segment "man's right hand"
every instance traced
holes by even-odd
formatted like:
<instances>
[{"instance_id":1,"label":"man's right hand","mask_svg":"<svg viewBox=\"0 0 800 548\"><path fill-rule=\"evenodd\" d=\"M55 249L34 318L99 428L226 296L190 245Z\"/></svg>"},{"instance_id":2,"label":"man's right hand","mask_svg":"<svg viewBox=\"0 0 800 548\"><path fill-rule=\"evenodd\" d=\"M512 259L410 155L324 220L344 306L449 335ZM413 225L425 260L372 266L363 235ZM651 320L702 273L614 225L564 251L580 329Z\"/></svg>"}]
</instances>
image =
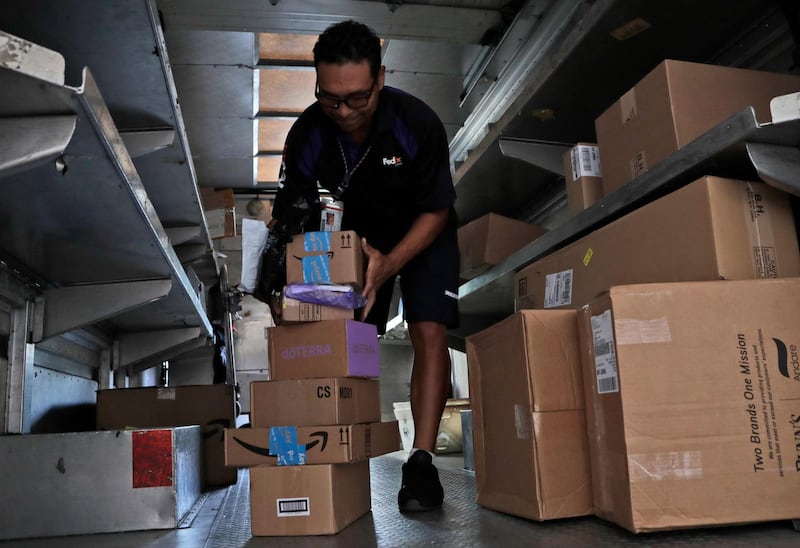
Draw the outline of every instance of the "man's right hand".
<instances>
[{"instance_id":1,"label":"man's right hand","mask_svg":"<svg viewBox=\"0 0 800 548\"><path fill-rule=\"evenodd\" d=\"M273 321L276 326L280 325L282 320L282 316L281 295L277 293L273 293L269 300L269 305L270 311Z\"/></svg>"}]
</instances>

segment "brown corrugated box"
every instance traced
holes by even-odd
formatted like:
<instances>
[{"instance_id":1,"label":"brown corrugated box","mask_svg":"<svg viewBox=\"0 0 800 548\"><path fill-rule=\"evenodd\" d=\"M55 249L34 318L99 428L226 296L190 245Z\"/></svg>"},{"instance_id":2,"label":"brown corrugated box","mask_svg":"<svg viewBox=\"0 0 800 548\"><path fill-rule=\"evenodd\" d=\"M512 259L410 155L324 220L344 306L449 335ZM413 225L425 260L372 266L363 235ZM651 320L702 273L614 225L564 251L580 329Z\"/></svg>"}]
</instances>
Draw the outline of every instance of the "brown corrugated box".
<instances>
[{"instance_id":1,"label":"brown corrugated box","mask_svg":"<svg viewBox=\"0 0 800 548\"><path fill-rule=\"evenodd\" d=\"M769 103L773 97L800 90L800 76L774 73L670 60L666 60L656 67L595 120L595 125L602 163L604 195L609 194L636 176L646 171L718 124L748 106L754 107L758 122L771 122Z\"/></svg>"},{"instance_id":2,"label":"brown corrugated box","mask_svg":"<svg viewBox=\"0 0 800 548\"><path fill-rule=\"evenodd\" d=\"M794 221L788 195L762 183L750 183L713 177L704 177L609 224L567 246L548 255L515 273L515 304L516 308L578 308L611 286L633 283L800 276L800 259Z\"/></svg>"},{"instance_id":3,"label":"brown corrugated box","mask_svg":"<svg viewBox=\"0 0 800 548\"><path fill-rule=\"evenodd\" d=\"M223 485L237 483L237 470L225 467L224 456L223 429L235 425L234 390L229 384L205 385L111 389L97 391L96 425L98 429L123 429L133 427L156 427L183 426L197 424L203 428L205 480L208 485Z\"/></svg>"},{"instance_id":4,"label":"brown corrugated box","mask_svg":"<svg viewBox=\"0 0 800 548\"><path fill-rule=\"evenodd\" d=\"M339 231L335 232L308 232L294 236L291 242L287 243L286 256L287 284L311 283L352 285L358 289L363 287L365 266L360 239L354 231Z\"/></svg>"},{"instance_id":5,"label":"brown corrugated box","mask_svg":"<svg viewBox=\"0 0 800 548\"><path fill-rule=\"evenodd\" d=\"M489 213L460 227L458 231L458 242L460 253L460 275L462 279L469 279L478 276L492 266L501 262L510 255L546 232L544 228L494 213Z\"/></svg>"},{"instance_id":6,"label":"brown corrugated box","mask_svg":"<svg viewBox=\"0 0 800 548\"><path fill-rule=\"evenodd\" d=\"M354 310L300 301L283 295L282 300L282 312L280 320L281 324L289 324L330 320L343 319L354 319L355 315Z\"/></svg>"},{"instance_id":7,"label":"brown corrugated box","mask_svg":"<svg viewBox=\"0 0 800 548\"><path fill-rule=\"evenodd\" d=\"M798 359L800 312L800 278L789 279L648 284L616 287L581 312L581 342L595 511L598 515L635 532L798 518L800 505L800 371Z\"/></svg>"},{"instance_id":8,"label":"brown corrugated box","mask_svg":"<svg viewBox=\"0 0 800 548\"><path fill-rule=\"evenodd\" d=\"M543 520L592 514L592 498L579 351L576 311L548 310L524 310L466 339L473 424L473 443L478 503L485 507L537 520Z\"/></svg>"},{"instance_id":9,"label":"brown corrugated box","mask_svg":"<svg viewBox=\"0 0 800 548\"><path fill-rule=\"evenodd\" d=\"M367 460L354 463L342 464L326 464L299 466L258 466L250 469L250 498L251 532L253 536L327 535L337 533L368 512L371 507L369 465Z\"/></svg>"},{"instance_id":10,"label":"brown corrugated box","mask_svg":"<svg viewBox=\"0 0 800 548\"><path fill-rule=\"evenodd\" d=\"M602 174L599 153L599 147L593 143L578 143L563 155L564 170L568 209L571 214L575 215L588 208L603 197Z\"/></svg>"},{"instance_id":11,"label":"brown corrugated box","mask_svg":"<svg viewBox=\"0 0 800 548\"><path fill-rule=\"evenodd\" d=\"M348 425L286 426L275 427L281 432L289 428L293 438L302 451L304 463L308 465L354 462L400 450L400 438L396 421ZM281 448L271 449L270 444L271 428L267 427L253 428L225 429L225 462L227 466L277 465Z\"/></svg>"},{"instance_id":12,"label":"brown corrugated box","mask_svg":"<svg viewBox=\"0 0 800 548\"><path fill-rule=\"evenodd\" d=\"M310 426L319 425L339 425L377 422L381 420L379 380L373 379L349 378L332 378L260 381L250 383L251 399L251 423L253 427L267 427L277 425Z\"/></svg>"},{"instance_id":13,"label":"brown corrugated box","mask_svg":"<svg viewBox=\"0 0 800 548\"><path fill-rule=\"evenodd\" d=\"M236 226L235 203L233 189L224 189L218 190L202 187L199 189L205 217L210 236L213 239L228 237L233 237L237 235Z\"/></svg>"},{"instance_id":14,"label":"brown corrugated box","mask_svg":"<svg viewBox=\"0 0 800 548\"><path fill-rule=\"evenodd\" d=\"M270 380L335 377L380 377L379 348L377 329L375 325L353 320L330 320L323 322L313 322L268 328L268 351L270 375Z\"/></svg>"}]
</instances>

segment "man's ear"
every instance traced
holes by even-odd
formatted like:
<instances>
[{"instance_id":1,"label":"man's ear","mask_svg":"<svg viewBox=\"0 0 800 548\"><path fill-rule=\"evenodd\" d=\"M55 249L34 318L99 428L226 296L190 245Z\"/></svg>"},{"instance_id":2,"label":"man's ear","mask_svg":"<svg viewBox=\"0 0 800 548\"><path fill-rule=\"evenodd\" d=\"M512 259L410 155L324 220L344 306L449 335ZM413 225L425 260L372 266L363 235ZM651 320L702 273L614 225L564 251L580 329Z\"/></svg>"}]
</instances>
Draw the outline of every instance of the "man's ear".
<instances>
[{"instance_id":1,"label":"man's ear","mask_svg":"<svg viewBox=\"0 0 800 548\"><path fill-rule=\"evenodd\" d=\"M381 65L378 75L377 80L377 88L379 91L384 88L385 74L385 65Z\"/></svg>"}]
</instances>

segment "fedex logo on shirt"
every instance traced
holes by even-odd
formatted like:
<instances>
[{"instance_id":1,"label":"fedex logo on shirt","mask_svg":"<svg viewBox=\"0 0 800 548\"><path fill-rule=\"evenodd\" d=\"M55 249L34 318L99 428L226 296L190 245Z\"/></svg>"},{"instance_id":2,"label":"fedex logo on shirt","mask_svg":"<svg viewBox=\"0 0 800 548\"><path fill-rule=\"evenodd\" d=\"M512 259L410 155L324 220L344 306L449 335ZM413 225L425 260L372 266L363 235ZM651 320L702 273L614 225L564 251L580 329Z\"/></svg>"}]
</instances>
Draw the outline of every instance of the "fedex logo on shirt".
<instances>
[{"instance_id":1,"label":"fedex logo on shirt","mask_svg":"<svg viewBox=\"0 0 800 548\"><path fill-rule=\"evenodd\" d=\"M382 162L384 166L394 166L398 167L403 165L402 157L397 156L392 157L386 157L382 158Z\"/></svg>"}]
</instances>

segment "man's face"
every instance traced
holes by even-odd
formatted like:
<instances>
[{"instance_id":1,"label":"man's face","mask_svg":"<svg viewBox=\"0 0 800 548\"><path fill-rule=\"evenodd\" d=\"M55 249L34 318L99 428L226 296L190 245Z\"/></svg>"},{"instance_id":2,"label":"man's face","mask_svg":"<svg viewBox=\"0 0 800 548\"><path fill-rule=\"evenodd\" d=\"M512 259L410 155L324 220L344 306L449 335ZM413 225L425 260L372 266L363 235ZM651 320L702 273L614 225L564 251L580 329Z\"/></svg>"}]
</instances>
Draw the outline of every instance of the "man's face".
<instances>
[{"instance_id":1,"label":"man's face","mask_svg":"<svg viewBox=\"0 0 800 548\"><path fill-rule=\"evenodd\" d=\"M342 131L351 135L364 136L368 133L372 118L377 108L379 91L383 88L384 78L384 67L380 69L378 77L374 79L370 73L369 64L365 61L357 63L336 64L332 63L320 63L317 67L317 76L318 94L322 108L326 115L336 122ZM365 95L369 95L365 105L359 106ZM336 108L332 107L338 104Z\"/></svg>"}]
</instances>

